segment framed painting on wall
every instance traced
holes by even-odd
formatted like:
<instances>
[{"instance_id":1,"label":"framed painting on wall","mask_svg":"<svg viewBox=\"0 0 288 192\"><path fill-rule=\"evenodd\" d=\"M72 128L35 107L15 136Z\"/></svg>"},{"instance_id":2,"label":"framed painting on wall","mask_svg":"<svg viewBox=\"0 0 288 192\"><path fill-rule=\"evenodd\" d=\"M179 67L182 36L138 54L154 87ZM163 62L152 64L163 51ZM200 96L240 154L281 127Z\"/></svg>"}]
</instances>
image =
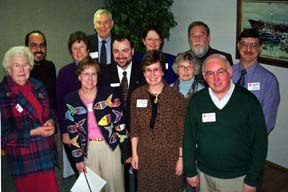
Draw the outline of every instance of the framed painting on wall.
<instances>
[{"instance_id":1,"label":"framed painting on wall","mask_svg":"<svg viewBox=\"0 0 288 192\"><path fill-rule=\"evenodd\" d=\"M288 15L287 17L288 9L288 0L237 0L237 37L243 29L249 28L253 28L257 30L263 43L263 49L259 58L259 62L263 63L277 66L288 67ZM237 52L237 56L239 59L239 55Z\"/></svg>"}]
</instances>

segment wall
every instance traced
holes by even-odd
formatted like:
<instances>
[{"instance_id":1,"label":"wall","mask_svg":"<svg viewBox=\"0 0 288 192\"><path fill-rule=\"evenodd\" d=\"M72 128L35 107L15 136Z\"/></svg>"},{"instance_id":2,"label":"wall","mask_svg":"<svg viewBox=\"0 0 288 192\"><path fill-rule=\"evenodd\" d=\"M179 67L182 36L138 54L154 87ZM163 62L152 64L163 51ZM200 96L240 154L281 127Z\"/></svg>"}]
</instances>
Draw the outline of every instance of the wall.
<instances>
[{"instance_id":1,"label":"wall","mask_svg":"<svg viewBox=\"0 0 288 192\"><path fill-rule=\"evenodd\" d=\"M236 63L235 55L236 33L236 20L237 0L216 0L212 1L208 0L195 1L187 0L175 0L172 8L178 24L171 32L171 36L168 42L164 46L163 51L176 54L185 50L189 49L189 46L187 38L187 33L188 25L192 22L198 20L204 21L210 27L211 33L211 43L212 47L231 53ZM288 74L288 68L275 67L270 65L262 65L275 74L279 81L280 87L281 101L278 113L276 125L269 137L269 146L267 159L275 163L288 168L288 130L287 126L288 122L287 118L288 100L288 85L286 81Z\"/></svg>"},{"instance_id":2,"label":"wall","mask_svg":"<svg viewBox=\"0 0 288 192\"><path fill-rule=\"evenodd\" d=\"M69 53L67 46L68 39L70 34L75 31L80 30L84 31L88 35L94 33L93 24L93 17L96 10L103 6L104 0L87 0L83 1L77 0L72 1L70 0L27 0L23 1L15 0L0 0L0 21L1 25L0 34L0 40L1 44L0 49L0 57L1 63L0 76L1 80L4 73L2 66L3 57L6 51L13 46L24 45L25 39L25 35L32 30L41 30L46 36L48 46L47 59L53 61L56 65L57 69L61 68L64 64L70 63L72 59Z\"/></svg>"}]
</instances>

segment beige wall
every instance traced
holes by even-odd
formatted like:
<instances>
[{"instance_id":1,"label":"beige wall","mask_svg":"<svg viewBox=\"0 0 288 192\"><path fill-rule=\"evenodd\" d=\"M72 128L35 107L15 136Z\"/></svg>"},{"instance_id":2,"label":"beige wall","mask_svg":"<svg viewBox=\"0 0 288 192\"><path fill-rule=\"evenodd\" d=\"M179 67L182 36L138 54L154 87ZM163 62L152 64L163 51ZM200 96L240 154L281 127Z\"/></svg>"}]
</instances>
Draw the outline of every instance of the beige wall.
<instances>
[{"instance_id":1,"label":"beige wall","mask_svg":"<svg viewBox=\"0 0 288 192\"><path fill-rule=\"evenodd\" d=\"M2 68L2 63L3 57L6 51L13 46L24 45L25 39L25 35L32 30L40 30L46 35L48 47L47 55L47 59L52 61L56 64L57 70L72 60L67 47L67 42L70 34L75 31L81 30L87 33L87 35L94 33L93 24L93 16L95 11L103 5L104 0L35 0L1 0L0 3L0 43L1 41L0 50L0 56L1 64L0 75L1 81L4 72Z\"/></svg>"}]
</instances>

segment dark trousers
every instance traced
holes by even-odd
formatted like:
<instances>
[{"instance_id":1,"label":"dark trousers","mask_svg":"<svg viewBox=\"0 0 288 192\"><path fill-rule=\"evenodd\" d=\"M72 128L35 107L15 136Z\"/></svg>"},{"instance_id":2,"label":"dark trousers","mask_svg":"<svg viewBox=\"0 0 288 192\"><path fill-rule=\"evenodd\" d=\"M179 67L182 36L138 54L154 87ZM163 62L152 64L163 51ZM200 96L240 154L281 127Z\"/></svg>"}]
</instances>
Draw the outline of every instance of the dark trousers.
<instances>
[{"instance_id":1,"label":"dark trousers","mask_svg":"<svg viewBox=\"0 0 288 192\"><path fill-rule=\"evenodd\" d=\"M124 167L124 176L125 188L125 192L136 192L137 185L136 172L137 171L133 170L130 164L125 164Z\"/></svg>"}]
</instances>

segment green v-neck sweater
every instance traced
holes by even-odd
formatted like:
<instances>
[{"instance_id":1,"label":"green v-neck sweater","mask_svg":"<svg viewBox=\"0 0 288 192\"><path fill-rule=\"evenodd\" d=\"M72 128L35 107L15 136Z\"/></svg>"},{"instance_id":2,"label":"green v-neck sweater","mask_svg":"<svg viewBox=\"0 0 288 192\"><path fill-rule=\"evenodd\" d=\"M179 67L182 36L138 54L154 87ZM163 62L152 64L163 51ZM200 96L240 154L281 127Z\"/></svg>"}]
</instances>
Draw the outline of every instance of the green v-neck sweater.
<instances>
[{"instance_id":1,"label":"green v-neck sweater","mask_svg":"<svg viewBox=\"0 0 288 192\"><path fill-rule=\"evenodd\" d=\"M263 173L264 163L267 153L267 145L268 145L265 121L261 106L256 97L247 90L243 88L235 86L235 88L230 99L223 109L218 109L211 99L207 88L195 94L188 107L186 116L183 146L184 170L187 177L191 177L197 175L196 162L199 169L206 174L214 177L226 179L239 177L245 175L244 183L255 187L259 182ZM204 117L210 114L210 118Z\"/></svg>"}]
</instances>

